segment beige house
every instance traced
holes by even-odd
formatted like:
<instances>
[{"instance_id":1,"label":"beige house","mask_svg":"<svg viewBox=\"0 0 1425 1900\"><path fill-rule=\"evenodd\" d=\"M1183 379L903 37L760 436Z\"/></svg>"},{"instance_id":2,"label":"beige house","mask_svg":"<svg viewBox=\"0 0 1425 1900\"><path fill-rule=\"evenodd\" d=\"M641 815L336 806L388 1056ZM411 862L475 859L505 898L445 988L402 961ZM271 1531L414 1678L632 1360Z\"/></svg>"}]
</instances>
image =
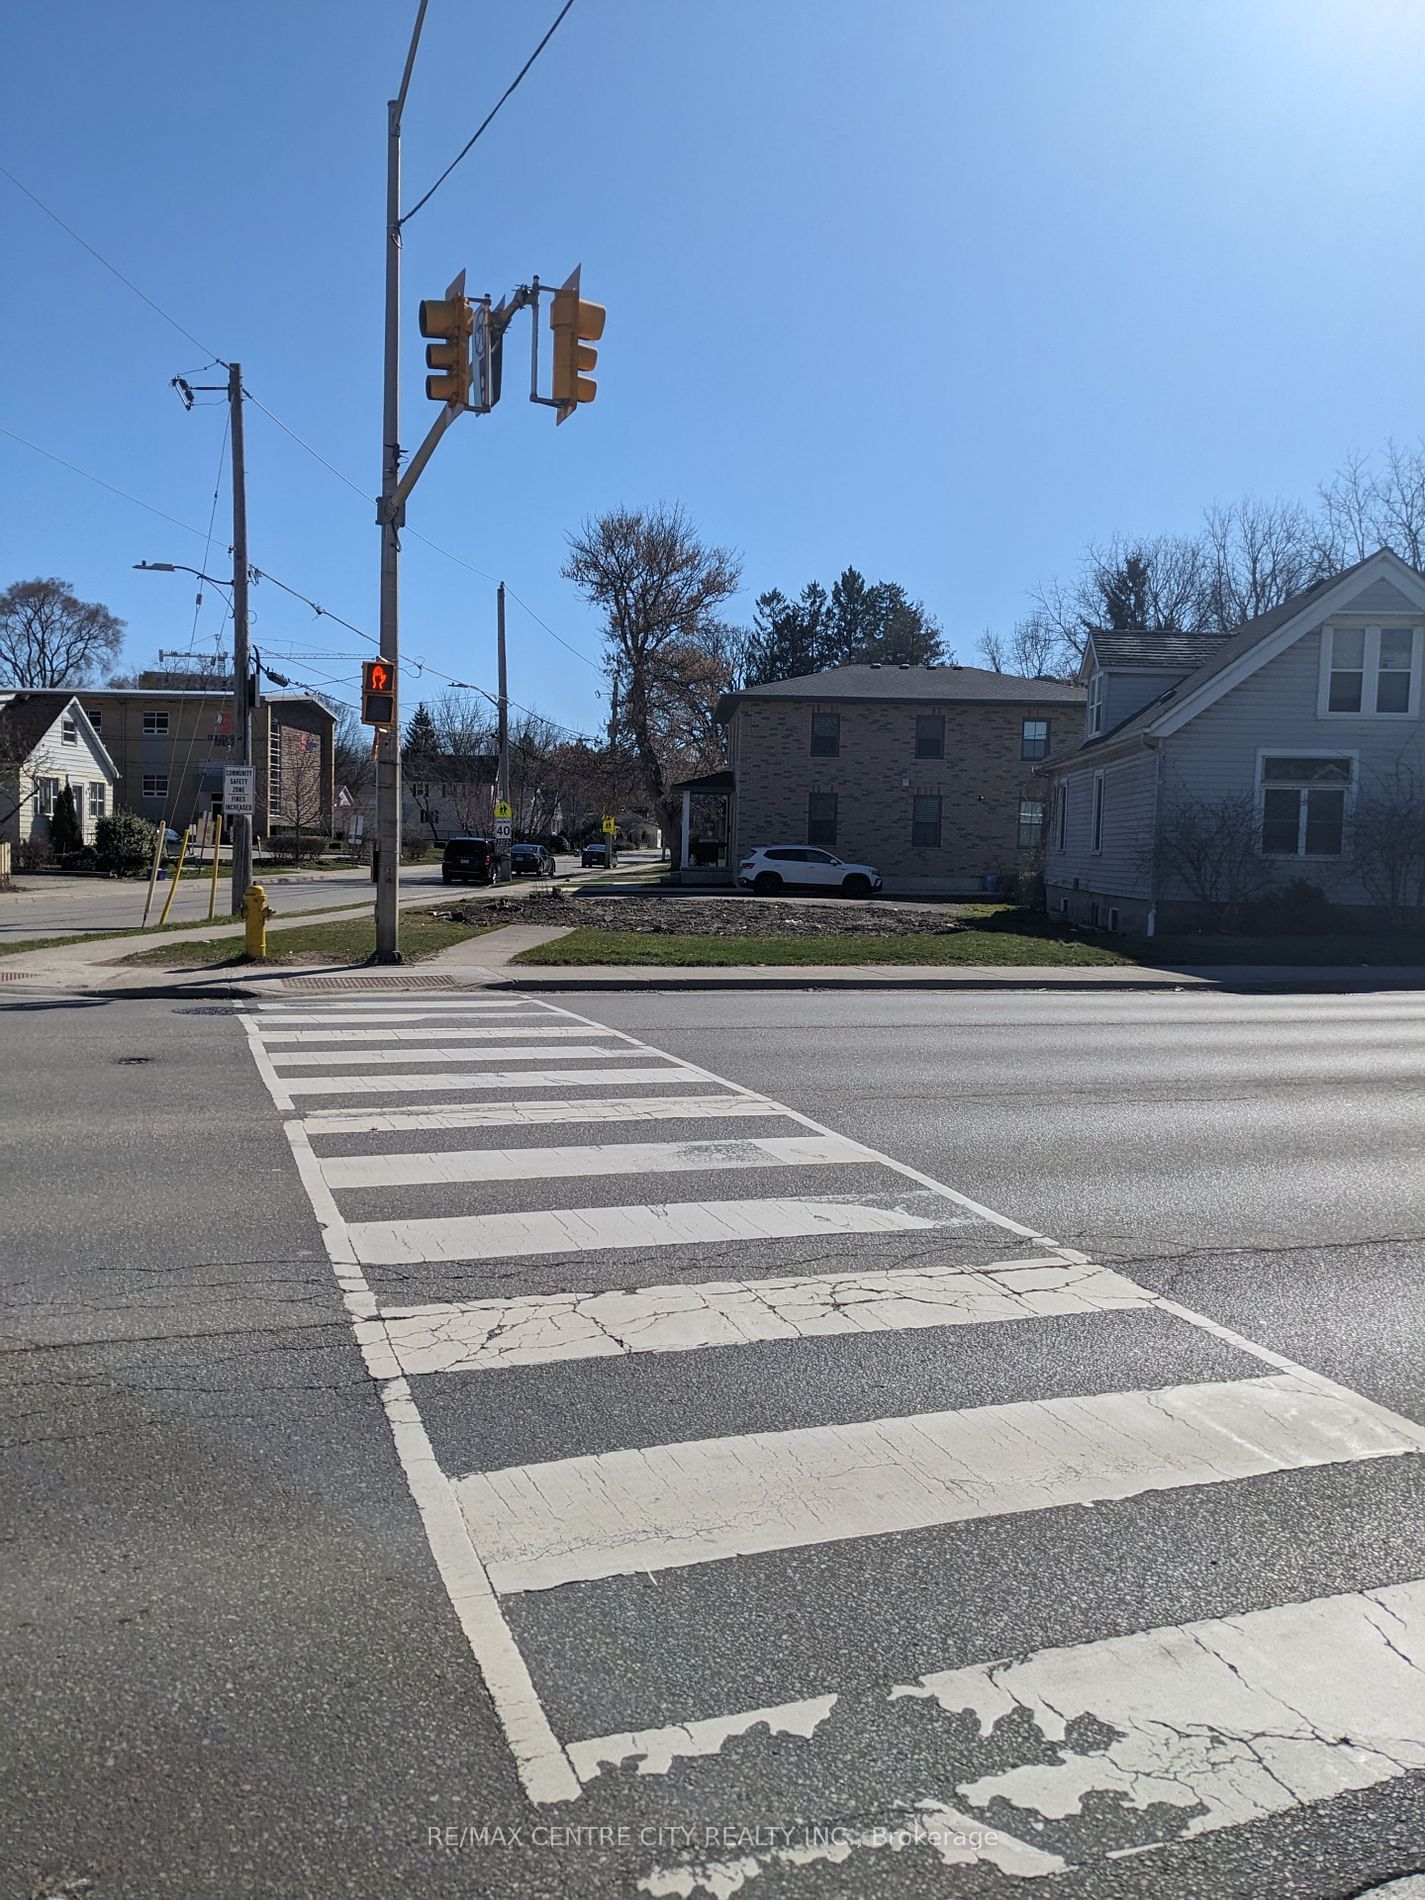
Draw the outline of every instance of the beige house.
<instances>
[{"instance_id":1,"label":"beige house","mask_svg":"<svg viewBox=\"0 0 1425 1900\"><path fill-rule=\"evenodd\" d=\"M20 847L32 842L47 843L54 809L66 785L72 792L84 842L93 843L97 821L113 808L116 766L75 695L62 690L0 692L0 842Z\"/></svg>"},{"instance_id":2,"label":"beige house","mask_svg":"<svg viewBox=\"0 0 1425 1900\"><path fill-rule=\"evenodd\" d=\"M1086 691L1080 685L955 666L850 665L726 694L716 710L727 737L728 770L686 787L682 865L717 866L730 878L739 859L753 847L780 844L819 846L879 869L888 892L956 894L983 888L985 878L1011 879L1043 842L1045 786L1034 774L1041 761L1079 742Z\"/></svg>"},{"instance_id":3,"label":"beige house","mask_svg":"<svg viewBox=\"0 0 1425 1900\"><path fill-rule=\"evenodd\" d=\"M147 819L179 830L204 823L222 808L223 768L237 761L231 686L217 679L210 686L182 689L143 685L125 689L82 689L77 697L120 774L119 802ZM332 826L334 714L309 695L262 695L252 713L252 757L256 766L254 834L265 840L275 831L298 830L316 835Z\"/></svg>"}]
</instances>

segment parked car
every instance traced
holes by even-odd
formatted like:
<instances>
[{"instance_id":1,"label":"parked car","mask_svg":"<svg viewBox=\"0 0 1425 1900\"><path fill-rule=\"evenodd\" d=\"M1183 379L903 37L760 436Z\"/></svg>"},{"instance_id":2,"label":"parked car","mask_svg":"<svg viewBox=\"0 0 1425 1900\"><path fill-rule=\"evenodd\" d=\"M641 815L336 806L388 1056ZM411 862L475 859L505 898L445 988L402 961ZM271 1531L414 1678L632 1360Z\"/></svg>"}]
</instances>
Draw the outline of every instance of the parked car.
<instances>
[{"instance_id":1,"label":"parked car","mask_svg":"<svg viewBox=\"0 0 1425 1900\"><path fill-rule=\"evenodd\" d=\"M535 843L517 843L510 848L511 875L555 876L556 868L553 856L543 845Z\"/></svg>"},{"instance_id":2,"label":"parked car","mask_svg":"<svg viewBox=\"0 0 1425 1900\"><path fill-rule=\"evenodd\" d=\"M814 847L779 845L755 848L740 862L737 883L761 895L772 895L786 888L803 888L821 891L839 891L848 897L865 898L882 889L882 875L871 865L845 862L826 850Z\"/></svg>"},{"instance_id":3,"label":"parked car","mask_svg":"<svg viewBox=\"0 0 1425 1900\"><path fill-rule=\"evenodd\" d=\"M485 883L497 883L499 872L499 850L494 840L481 836L463 836L449 839L445 846L442 864L442 880L447 884L458 880Z\"/></svg>"},{"instance_id":4,"label":"parked car","mask_svg":"<svg viewBox=\"0 0 1425 1900\"><path fill-rule=\"evenodd\" d=\"M581 868L604 867L609 859L603 838L586 843L581 850ZM616 848L613 855L613 862L618 861Z\"/></svg>"}]
</instances>

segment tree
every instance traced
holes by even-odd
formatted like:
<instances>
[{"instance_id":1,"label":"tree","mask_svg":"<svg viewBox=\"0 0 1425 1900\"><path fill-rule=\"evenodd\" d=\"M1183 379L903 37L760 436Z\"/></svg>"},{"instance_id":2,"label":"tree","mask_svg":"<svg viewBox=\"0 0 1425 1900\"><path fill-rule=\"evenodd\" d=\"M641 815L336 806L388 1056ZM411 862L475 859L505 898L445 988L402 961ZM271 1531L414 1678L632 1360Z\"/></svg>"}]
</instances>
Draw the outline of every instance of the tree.
<instances>
[{"instance_id":1,"label":"tree","mask_svg":"<svg viewBox=\"0 0 1425 1900\"><path fill-rule=\"evenodd\" d=\"M435 721L425 703L420 702L408 725L405 738L405 755L407 760L429 758L439 751L438 733Z\"/></svg>"},{"instance_id":2,"label":"tree","mask_svg":"<svg viewBox=\"0 0 1425 1900\"><path fill-rule=\"evenodd\" d=\"M1329 574L1340 562L1331 555L1329 536L1323 536L1320 525L1300 504L1247 497L1235 504L1207 509L1202 539L1203 567L1196 619L1201 630L1227 632L1270 610Z\"/></svg>"},{"instance_id":3,"label":"tree","mask_svg":"<svg viewBox=\"0 0 1425 1900\"><path fill-rule=\"evenodd\" d=\"M352 708L344 706L337 718L333 736L333 768L335 785L344 787L357 798L375 783L370 730L363 726Z\"/></svg>"},{"instance_id":4,"label":"tree","mask_svg":"<svg viewBox=\"0 0 1425 1900\"><path fill-rule=\"evenodd\" d=\"M1360 787L1350 829L1354 866L1367 893L1387 911L1393 929L1419 924L1425 908L1425 775L1418 747L1410 755L1402 754L1388 770L1378 771Z\"/></svg>"},{"instance_id":5,"label":"tree","mask_svg":"<svg viewBox=\"0 0 1425 1900\"><path fill-rule=\"evenodd\" d=\"M687 748L670 749L666 707L700 695L710 714L722 682L714 682L708 656L722 640L718 609L739 589L741 564L731 550L703 543L681 506L661 506L646 511L620 507L583 523L569 538L569 556L561 572L604 617L606 666L620 693L617 733L625 737L637 763L645 793L668 838L675 834L680 809L669 788L688 767Z\"/></svg>"},{"instance_id":6,"label":"tree","mask_svg":"<svg viewBox=\"0 0 1425 1900\"><path fill-rule=\"evenodd\" d=\"M80 602L65 582L54 577L16 582L0 593L0 680L16 688L45 689L86 684L117 659L123 644L124 623L99 604Z\"/></svg>"},{"instance_id":7,"label":"tree","mask_svg":"<svg viewBox=\"0 0 1425 1900\"><path fill-rule=\"evenodd\" d=\"M57 796L50 818L50 843L56 857L62 858L81 849L83 845L83 834L74 792L67 781Z\"/></svg>"},{"instance_id":8,"label":"tree","mask_svg":"<svg viewBox=\"0 0 1425 1900\"><path fill-rule=\"evenodd\" d=\"M1259 822L1254 795L1250 791L1201 799L1181 793L1164 804L1153 847L1155 886L1160 890L1174 882L1199 904L1218 929L1231 929L1250 902L1263 895L1273 883L1273 867L1259 851Z\"/></svg>"},{"instance_id":9,"label":"tree","mask_svg":"<svg viewBox=\"0 0 1425 1900\"><path fill-rule=\"evenodd\" d=\"M830 602L824 587L812 580L793 603L778 588L766 591L756 599L752 631L744 637L740 684L749 687L822 671L833 662L834 634Z\"/></svg>"},{"instance_id":10,"label":"tree","mask_svg":"<svg viewBox=\"0 0 1425 1900\"><path fill-rule=\"evenodd\" d=\"M1031 615L1017 622L1008 638L987 630L980 640L980 652L987 666L994 672L1032 678L1072 678L1076 669L1076 656L1067 648L1055 629L1042 615Z\"/></svg>"},{"instance_id":11,"label":"tree","mask_svg":"<svg viewBox=\"0 0 1425 1900\"><path fill-rule=\"evenodd\" d=\"M857 569L847 567L833 585L830 600L832 628L830 665L873 663L922 665L936 663L945 658L941 628L920 602L911 600L900 583L881 581L869 587Z\"/></svg>"},{"instance_id":12,"label":"tree","mask_svg":"<svg viewBox=\"0 0 1425 1900\"><path fill-rule=\"evenodd\" d=\"M277 797L271 845L278 849L277 823L282 825L287 836L280 841L286 845L293 862L301 862L304 839L324 832L328 821L322 766L322 747L318 734L288 726L280 730Z\"/></svg>"}]
</instances>

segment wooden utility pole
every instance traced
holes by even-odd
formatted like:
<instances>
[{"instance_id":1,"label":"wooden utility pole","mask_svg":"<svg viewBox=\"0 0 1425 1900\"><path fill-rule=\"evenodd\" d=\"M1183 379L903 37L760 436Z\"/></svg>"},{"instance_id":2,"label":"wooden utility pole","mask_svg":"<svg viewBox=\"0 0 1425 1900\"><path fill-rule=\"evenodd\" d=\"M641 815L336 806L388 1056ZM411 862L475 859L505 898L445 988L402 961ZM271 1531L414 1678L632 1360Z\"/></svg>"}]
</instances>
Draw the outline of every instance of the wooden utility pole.
<instances>
[{"instance_id":1,"label":"wooden utility pole","mask_svg":"<svg viewBox=\"0 0 1425 1900\"><path fill-rule=\"evenodd\" d=\"M237 362L229 366L228 393L231 417L233 533L234 688L233 713L235 764L252 767L252 699L250 677L248 588L249 581L243 423L243 396L241 366ZM232 914L242 915L242 898L252 881L252 815L229 815L232 862Z\"/></svg>"}]
</instances>

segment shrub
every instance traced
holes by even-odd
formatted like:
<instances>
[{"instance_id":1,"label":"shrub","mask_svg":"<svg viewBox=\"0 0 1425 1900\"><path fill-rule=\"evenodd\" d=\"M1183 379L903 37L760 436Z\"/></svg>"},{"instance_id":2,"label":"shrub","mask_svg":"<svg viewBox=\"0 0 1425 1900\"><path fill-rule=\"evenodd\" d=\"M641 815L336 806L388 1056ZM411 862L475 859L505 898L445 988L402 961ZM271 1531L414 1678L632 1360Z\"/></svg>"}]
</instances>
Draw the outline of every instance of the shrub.
<instances>
[{"instance_id":1,"label":"shrub","mask_svg":"<svg viewBox=\"0 0 1425 1900\"><path fill-rule=\"evenodd\" d=\"M1244 920L1248 931L1266 935L1298 935L1324 932L1334 927L1332 908L1326 893L1321 886L1308 880L1299 878L1269 891L1249 906Z\"/></svg>"},{"instance_id":2,"label":"shrub","mask_svg":"<svg viewBox=\"0 0 1425 1900\"><path fill-rule=\"evenodd\" d=\"M97 821L95 850L98 869L119 877L139 875L147 871L153 855L156 827L138 814L122 808Z\"/></svg>"},{"instance_id":3,"label":"shrub","mask_svg":"<svg viewBox=\"0 0 1425 1900\"><path fill-rule=\"evenodd\" d=\"M53 851L48 837L33 833L29 838L23 839L18 843L15 854L21 870L34 870L43 868L52 861Z\"/></svg>"}]
</instances>

